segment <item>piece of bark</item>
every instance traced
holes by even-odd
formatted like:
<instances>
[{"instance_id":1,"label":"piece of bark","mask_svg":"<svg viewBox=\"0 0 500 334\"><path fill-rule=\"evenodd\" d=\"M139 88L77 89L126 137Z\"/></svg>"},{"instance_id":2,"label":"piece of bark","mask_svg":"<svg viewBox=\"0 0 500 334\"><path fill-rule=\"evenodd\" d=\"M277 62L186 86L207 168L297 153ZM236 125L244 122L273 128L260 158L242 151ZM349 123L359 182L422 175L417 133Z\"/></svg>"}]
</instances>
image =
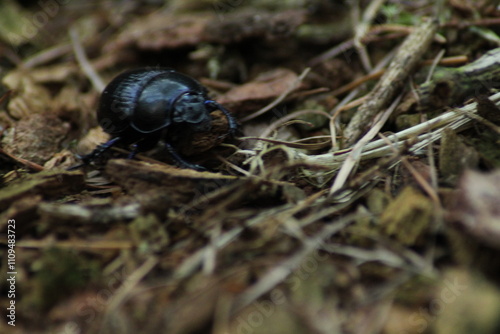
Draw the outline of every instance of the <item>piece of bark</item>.
<instances>
[{"instance_id":1,"label":"piece of bark","mask_svg":"<svg viewBox=\"0 0 500 334\"><path fill-rule=\"evenodd\" d=\"M216 188L234 181L238 179L237 177L208 172L201 172L189 169L181 169L173 166L147 163L138 161L121 159L115 159L108 162L106 168L106 172L112 181L120 185L130 194L138 198L152 196L156 193L161 194L167 194L168 198L168 205L175 205L181 203L185 203Z\"/></svg>"},{"instance_id":2,"label":"piece of bark","mask_svg":"<svg viewBox=\"0 0 500 334\"><path fill-rule=\"evenodd\" d=\"M438 25L435 20L429 20L424 23L410 35L407 38L402 45L383 76L370 94L369 98L359 108L349 123L344 132L347 146L352 146L357 140L367 129L370 123L377 114L390 103L398 91L403 87L405 80L414 68L421 60L423 55L431 43L437 29Z\"/></svg>"},{"instance_id":3,"label":"piece of bark","mask_svg":"<svg viewBox=\"0 0 500 334\"><path fill-rule=\"evenodd\" d=\"M500 85L500 48L492 49L475 61L462 67L454 68L439 68L434 74L431 80L421 85L418 91L420 98L420 110L426 110L435 109L447 106L453 106L463 102L470 97L476 97L487 92L493 88L498 88Z\"/></svg>"},{"instance_id":4,"label":"piece of bark","mask_svg":"<svg viewBox=\"0 0 500 334\"><path fill-rule=\"evenodd\" d=\"M0 190L0 211L6 210L9 206L23 198L29 196L40 195L44 198L52 198L78 192L82 190L84 185L84 176L81 171L70 171L53 170L51 171L44 171L36 174L30 175L18 181L12 183Z\"/></svg>"}]
</instances>

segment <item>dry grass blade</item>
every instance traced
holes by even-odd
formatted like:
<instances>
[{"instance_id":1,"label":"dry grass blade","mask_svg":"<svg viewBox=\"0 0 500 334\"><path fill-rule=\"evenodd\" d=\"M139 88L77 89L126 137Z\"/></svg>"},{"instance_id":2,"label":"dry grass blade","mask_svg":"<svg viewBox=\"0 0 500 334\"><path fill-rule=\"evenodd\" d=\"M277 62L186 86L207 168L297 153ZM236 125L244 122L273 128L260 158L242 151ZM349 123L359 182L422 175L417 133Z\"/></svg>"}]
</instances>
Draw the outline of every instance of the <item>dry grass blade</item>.
<instances>
[{"instance_id":1,"label":"dry grass blade","mask_svg":"<svg viewBox=\"0 0 500 334\"><path fill-rule=\"evenodd\" d=\"M140 281L157 265L158 261L157 257L152 257L147 259L144 263L128 276L124 282L118 289L109 302L106 313L105 317L109 318L120 306L121 304L125 302L127 298Z\"/></svg>"},{"instance_id":2,"label":"dry grass blade","mask_svg":"<svg viewBox=\"0 0 500 334\"><path fill-rule=\"evenodd\" d=\"M303 240L303 248L293 255L264 274L258 282L249 288L236 299L234 313L248 305L269 291L284 280L289 274L309 256L312 252L320 250L325 240L341 230L351 223L356 218L356 215L351 215L342 218L326 226L320 231L314 235Z\"/></svg>"},{"instance_id":3,"label":"dry grass blade","mask_svg":"<svg viewBox=\"0 0 500 334\"><path fill-rule=\"evenodd\" d=\"M8 261L1 263L14 274L4 282L0 304L10 304L8 321L0 322L0 332L39 333L158 333L181 334L208 333L400 333L427 332L465 334L461 327L487 333L475 323L491 316L486 328L500 328L499 250L500 153L497 146L500 132L500 50L495 32L500 8L487 1L304 1L294 2L178 1L128 1L116 11L93 5L52 6L56 1L20 2L0 0L0 24L11 20L18 30L3 29L0 107L0 243ZM103 97L101 76L129 69L144 68L144 75L117 79L109 114L124 106L124 117L112 117L109 127L99 127ZM78 171L66 171L78 154L84 154L119 134L118 143ZM192 167L202 166L204 171L177 167L172 149ZM159 65L176 71L159 76L145 74ZM477 269L496 285L486 291ZM151 132L140 130L162 121L162 128ZM206 87L207 91L178 73L184 73ZM241 127L233 130L230 114ZM427 17L450 21L440 25ZM212 112L211 97L220 107Z\"/></svg>"},{"instance_id":4,"label":"dry grass blade","mask_svg":"<svg viewBox=\"0 0 500 334\"><path fill-rule=\"evenodd\" d=\"M244 140L258 140L284 146L292 148L310 150L316 150L330 146L331 142L330 140L318 143L301 143L296 141L294 142L290 142L259 137L244 137L239 139ZM307 138L300 140L302 141L314 139L314 137L309 137L311 138Z\"/></svg>"},{"instance_id":5,"label":"dry grass blade","mask_svg":"<svg viewBox=\"0 0 500 334\"><path fill-rule=\"evenodd\" d=\"M356 143L352 150L347 157L338 174L330 190L330 195L341 189L344 185L348 177L353 171L356 164L358 164L361 158L361 153L365 145L376 136L388 119L398 104L402 96L400 95L393 103L381 116L379 121L377 121L367 134Z\"/></svg>"},{"instance_id":6,"label":"dry grass blade","mask_svg":"<svg viewBox=\"0 0 500 334\"><path fill-rule=\"evenodd\" d=\"M474 102L463 107L446 112L434 118L394 134L386 136L386 139L380 139L364 144L362 150L356 153L360 157L354 161L361 161L371 159L379 158L393 154L394 149L400 149L409 144L409 152L416 154L422 154L429 144L440 140L444 129L449 128L455 130L459 130L468 126L472 119L471 115L477 115L477 103ZM323 166L329 168L330 173L339 169L345 162L353 148L341 150L335 152L316 155L308 155L299 151L291 151L289 152L294 162L300 162L314 166ZM500 101L500 92L489 97L490 100L498 105ZM340 189L340 185L345 183L345 175L340 180L335 190ZM319 174L312 174L318 177L325 173ZM388 145L387 141L393 144Z\"/></svg>"}]
</instances>

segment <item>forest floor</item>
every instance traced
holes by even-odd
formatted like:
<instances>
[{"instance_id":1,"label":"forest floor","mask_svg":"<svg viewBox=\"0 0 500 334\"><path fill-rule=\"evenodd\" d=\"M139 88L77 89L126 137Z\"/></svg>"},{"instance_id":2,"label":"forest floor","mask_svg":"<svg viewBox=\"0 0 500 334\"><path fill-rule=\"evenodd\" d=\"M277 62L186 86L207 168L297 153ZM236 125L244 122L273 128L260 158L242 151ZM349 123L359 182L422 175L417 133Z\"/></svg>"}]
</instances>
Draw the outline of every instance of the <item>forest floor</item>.
<instances>
[{"instance_id":1,"label":"forest floor","mask_svg":"<svg viewBox=\"0 0 500 334\"><path fill-rule=\"evenodd\" d=\"M0 303L5 314L0 322L0 333L238 333L361 333L500 333L500 92L500 9L497 2L485 0L411 1L244 0L140 1L1 1L0 7ZM78 158L111 138L99 126L96 114L102 89L118 74L133 67L153 70L166 67L191 76L207 88L210 97L229 110L240 125L236 135L228 135L228 120L221 111L213 111L211 129L194 133L179 130L175 138L168 137L179 124L170 124L166 138L185 160L205 167L207 171L177 168L162 144L127 160L131 146L115 146L89 165L67 170L82 163Z\"/></svg>"}]
</instances>

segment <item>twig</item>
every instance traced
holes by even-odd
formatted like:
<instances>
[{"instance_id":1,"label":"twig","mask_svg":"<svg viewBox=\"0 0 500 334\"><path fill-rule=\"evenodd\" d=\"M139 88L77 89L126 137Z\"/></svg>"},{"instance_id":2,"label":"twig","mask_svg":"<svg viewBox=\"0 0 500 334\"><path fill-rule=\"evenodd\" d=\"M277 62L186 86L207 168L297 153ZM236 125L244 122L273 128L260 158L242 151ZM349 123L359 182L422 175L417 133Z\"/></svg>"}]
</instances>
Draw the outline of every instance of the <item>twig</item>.
<instances>
[{"instance_id":1,"label":"twig","mask_svg":"<svg viewBox=\"0 0 500 334\"><path fill-rule=\"evenodd\" d=\"M426 82L430 81L434 73L435 69L440 62L443 56L444 56L445 51L443 48L438 54L433 61L429 70L429 72L426 78Z\"/></svg>"},{"instance_id":2,"label":"twig","mask_svg":"<svg viewBox=\"0 0 500 334\"><path fill-rule=\"evenodd\" d=\"M463 55L459 56L456 56L446 57L439 60L438 65L445 66L454 66L466 64L469 60L467 56ZM422 65L431 65L433 64L435 60L434 59L430 59L423 62Z\"/></svg>"},{"instance_id":3,"label":"twig","mask_svg":"<svg viewBox=\"0 0 500 334\"><path fill-rule=\"evenodd\" d=\"M371 80L380 78L384 73L385 72L384 68L379 70L373 71L370 73L347 84L341 87L340 87L332 92L331 93L332 96L337 96L343 94L352 90L353 89L358 87L366 82Z\"/></svg>"},{"instance_id":4,"label":"twig","mask_svg":"<svg viewBox=\"0 0 500 334\"><path fill-rule=\"evenodd\" d=\"M360 55L361 60L364 68L366 72L372 72L372 67L370 59L366 50L366 46L363 44L362 40L367 34L372 21L379 9L386 0L376 0L370 2L363 15L361 22L355 22L357 23L355 27L354 45Z\"/></svg>"},{"instance_id":5,"label":"twig","mask_svg":"<svg viewBox=\"0 0 500 334\"><path fill-rule=\"evenodd\" d=\"M354 101L350 102L352 98L358 95L359 87L357 88L353 88L350 92L330 113L333 115L330 121L330 129L332 141L332 146L336 151L340 145L337 144L336 125L338 126L336 120L342 111L350 109L358 106L365 102L369 96L367 95ZM372 72L368 76L372 75L377 72L381 71L390 61L393 57L394 51L391 51L378 63Z\"/></svg>"},{"instance_id":6,"label":"twig","mask_svg":"<svg viewBox=\"0 0 500 334\"><path fill-rule=\"evenodd\" d=\"M455 21L447 22L441 25L442 28L464 28L472 26L495 26L500 25L500 18L496 17L494 18L482 18L477 20L471 21Z\"/></svg>"},{"instance_id":7,"label":"twig","mask_svg":"<svg viewBox=\"0 0 500 334\"><path fill-rule=\"evenodd\" d=\"M17 162L25 166L30 169L38 172L44 170L44 167L40 165L30 161L13 155L1 148L0 149L0 154L3 154L7 156Z\"/></svg>"},{"instance_id":8,"label":"twig","mask_svg":"<svg viewBox=\"0 0 500 334\"><path fill-rule=\"evenodd\" d=\"M393 97L403 85L405 80L411 71L418 63L430 44L436 31L438 26L436 20L429 20L412 33L404 42L382 78L372 91L371 96L358 110L348 125L344 133L348 145L353 145L366 129L373 117L391 101Z\"/></svg>"},{"instance_id":9,"label":"twig","mask_svg":"<svg viewBox=\"0 0 500 334\"><path fill-rule=\"evenodd\" d=\"M22 65L25 68L33 68L51 61L57 58L67 54L71 52L72 46L68 44L60 45L48 49L34 55L25 60Z\"/></svg>"},{"instance_id":10,"label":"twig","mask_svg":"<svg viewBox=\"0 0 500 334\"><path fill-rule=\"evenodd\" d=\"M279 119L271 124L261 133L260 137L261 137L265 138L269 136L271 132L275 130L279 125L300 116L309 114L313 114L325 116L326 118L330 119L331 116L327 113L323 111L317 110L305 109L307 110L301 110L294 112Z\"/></svg>"},{"instance_id":11,"label":"twig","mask_svg":"<svg viewBox=\"0 0 500 334\"><path fill-rule=\"evenodd\" d=\"M83 71L89 79L94 87L98 92L102 92L105 88L105 84L89 62L82 45L77 32L75 28L72 27L70 30L70 36L72 41L73 49L75 53L77 60Z\"/></svg>"}]
</instances>

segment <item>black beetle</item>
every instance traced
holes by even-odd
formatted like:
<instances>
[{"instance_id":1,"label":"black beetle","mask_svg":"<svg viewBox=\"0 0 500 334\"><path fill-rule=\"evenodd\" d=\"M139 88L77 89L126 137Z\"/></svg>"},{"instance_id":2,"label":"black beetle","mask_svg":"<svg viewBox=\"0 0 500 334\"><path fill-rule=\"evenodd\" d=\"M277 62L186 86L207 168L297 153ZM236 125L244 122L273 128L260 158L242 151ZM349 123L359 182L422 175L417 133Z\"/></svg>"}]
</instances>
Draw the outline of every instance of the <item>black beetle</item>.
<instances>
[{"instance_id":1,"label":"black beetle","mask_svg":"<svg viewBox=\"0 0 500 334\"><path fill-rule=\"evenodd\" d=\"M229 111L215 101L208 99L206 89L197 80L168 68L158 69L141 68L122 73L112 80L107 86L102 93L97 114L98 122L105 132L112 135L112 139L105 143L100 145L91 153L81 157L83 163L70 169L74 169L90 163L107 150L116 144L127 145L134 145L128 158L133 158L136 153L152 149L161 139L165 140L166 148L173 158L181 167L205 171L204 167L185 161L175 150L169 141L174 136L183 136L186 131L190 132L207 131L211 128L211 112L218 109L222 111L228 120L228 134L233 135L237 129L237 123Z\"/></svg>"}]
</instances>

